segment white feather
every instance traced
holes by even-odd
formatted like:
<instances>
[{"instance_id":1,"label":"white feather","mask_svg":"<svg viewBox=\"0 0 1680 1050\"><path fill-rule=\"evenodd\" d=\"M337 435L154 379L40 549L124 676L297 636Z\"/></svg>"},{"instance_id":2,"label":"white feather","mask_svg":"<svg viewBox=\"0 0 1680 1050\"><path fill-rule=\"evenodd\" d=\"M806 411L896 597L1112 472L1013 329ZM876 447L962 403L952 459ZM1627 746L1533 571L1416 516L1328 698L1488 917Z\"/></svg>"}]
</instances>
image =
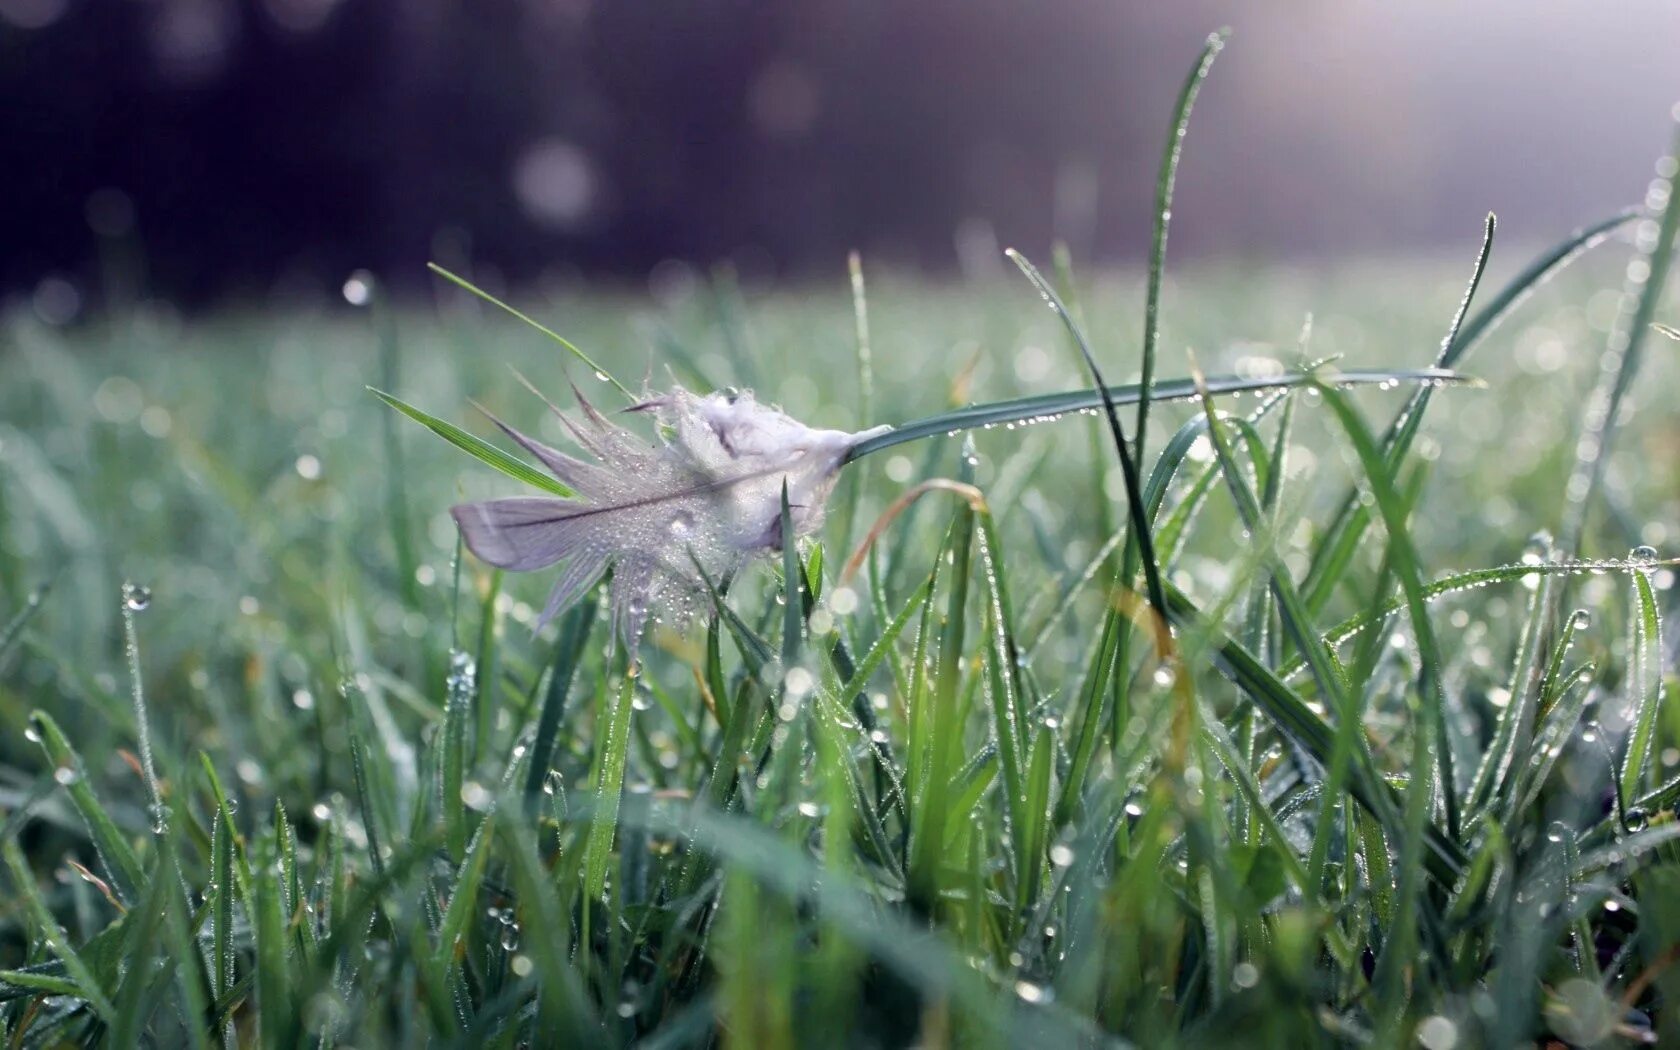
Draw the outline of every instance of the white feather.
<instances>
[{"instance_id":1,"label":"white feather","mask_svg":"<svg viewBox=\"0 0 1680 1050\"><path fill-rule=\"evenodd\" d=\"M496 424L578 494L576 499L521 497L458 505L451 510L467 547L484 562L518 572L566 563L538 622L538 629L579 597L612 567L611 605L615 628L634 645L650 616L682 625L705 606L705 591L695 563L716 581L753 557L781 549L781 491L786 484L794 532L802 537L818 527L843 458L852 445L887 428L857 433L809 428L775 408L759 404L750 392L696 395L678 386L627 410L656 416L659 436L652 445L603 416L578 393L581 420L556 412L593 464L559 452L496 420Z\"/></svg>"}]
</instances>

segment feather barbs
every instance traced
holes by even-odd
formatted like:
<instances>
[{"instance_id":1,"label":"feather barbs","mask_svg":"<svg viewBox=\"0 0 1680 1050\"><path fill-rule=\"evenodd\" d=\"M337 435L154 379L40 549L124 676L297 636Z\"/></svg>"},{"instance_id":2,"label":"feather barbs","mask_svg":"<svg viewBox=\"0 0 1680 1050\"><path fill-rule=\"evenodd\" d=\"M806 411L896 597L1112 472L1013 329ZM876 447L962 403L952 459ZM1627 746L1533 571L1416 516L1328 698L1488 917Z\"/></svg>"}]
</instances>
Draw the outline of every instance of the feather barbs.
<instances>
[{"instance_id":1,"label":"feather barbs","mask_svg":"<svg viewBox=\"0 0 1680 1050\"><path fill-rule=\"evenodd\" d=\"M552 448L491 416L492 422L574 492L574 498L515 497L456 505L451 511L467 547L483 562L512 571L531 571L565 563L537 623L538 629L582 596L611 568L611 614L618 634L634 645L650 618L685 623L705 606L704 576L719 580L755 557L781 549L781 494L785 484L795 535L816 530L840 467L852 446L885 428L858 433L810 428L747 392L723 391L700 396L678 386L625 410L654 416L658 435L652 444L603 415L574 389L582 418L575 418L550 405L580 449L594 459L593 464Z\"/></svg>"}]
</instances>

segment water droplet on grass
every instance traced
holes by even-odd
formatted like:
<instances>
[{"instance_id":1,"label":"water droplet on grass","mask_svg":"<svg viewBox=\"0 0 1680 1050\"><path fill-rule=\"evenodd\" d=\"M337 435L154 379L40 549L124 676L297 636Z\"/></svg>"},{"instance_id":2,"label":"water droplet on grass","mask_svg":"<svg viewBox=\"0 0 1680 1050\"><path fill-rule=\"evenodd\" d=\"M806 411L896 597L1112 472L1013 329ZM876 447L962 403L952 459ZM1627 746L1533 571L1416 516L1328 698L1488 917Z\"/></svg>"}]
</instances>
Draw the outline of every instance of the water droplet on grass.
<instances>
[{"instance_id":1,"label":"water droplet on grass","mask_svg":"<svg viewBox=\"0 0 1680 1050\"><path fill-rule=\"evenodd\" d=\"M132 582L125 582L121 589L123 605L126 609L132 612L140 612L145 610L150 606L152 598L150 589L143 585Z\"/></svg>"}]
</instances>

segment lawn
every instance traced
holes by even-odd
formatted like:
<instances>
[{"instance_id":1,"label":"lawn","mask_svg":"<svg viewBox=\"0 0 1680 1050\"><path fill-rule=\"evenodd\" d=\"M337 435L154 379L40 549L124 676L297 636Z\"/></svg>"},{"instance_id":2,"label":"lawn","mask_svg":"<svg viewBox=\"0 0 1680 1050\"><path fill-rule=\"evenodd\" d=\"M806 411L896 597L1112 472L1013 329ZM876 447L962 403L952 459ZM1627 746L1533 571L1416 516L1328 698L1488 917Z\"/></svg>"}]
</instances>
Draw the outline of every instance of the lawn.
<instances>
[{"instance_id":1,"label":"lawn","mask_svg":"<svg viewBox=\"0 0 1680 1050\"><path fill-rule=\"evenodd\" d=\"M449 506L522 488L385 405L370 386L513 450L472 404L557 445L567 436L514 370L573 412L568 378L605 411L626 401L565 346L440 279L435 303L392 302L359 278L330 303L182 318L148 303L63 329L16 312L0 329L0 701L0 1030L11 1045L982 1046L1360 1045L1462 1047L1554 1039L1584 1046L1680 1038L1679 716L1660 616L1672 604L1680 529L1679 347L1649 325L1676 316L1621 286L1660 230L1631 223L1515 302L1548 248L1498 245L1461 329L1453 329L1481 231L1468 230L1463 258L1175 268L1163 287L1156 381L1320 371L1262 393L1168 400L1150 409L1135 504L1101 409L904 443L846 466L819 531L709 589L696 621L655 623L631 659L596 591L533 634L554 571L501 574L460 550ZM513 293L514 302L632 387L750 388L809 425L853 429L1092 384L1069 327L1022 275L959 285L869 269L866 293L838 262L830 283L763 288L719 270L643 292L580 287ZM1041 259L1111 384L1138 381L1148 280L1143 273L1064 274ZM1340 372L1430 367L1443 348L1469 383L1386 382L1339 390ZM1581 428L1607 448L1599 474L1577 467ZM1591 393L1601 383L1627 394L1594 429ZM929 479L948 479L893 517L893 503ZM1619 322L1636 351L1603 362ZM1409 403L1419 428L1386 430ZM1115 415L1135 438L1136 406Z\"/></svg>"}]
</instances>

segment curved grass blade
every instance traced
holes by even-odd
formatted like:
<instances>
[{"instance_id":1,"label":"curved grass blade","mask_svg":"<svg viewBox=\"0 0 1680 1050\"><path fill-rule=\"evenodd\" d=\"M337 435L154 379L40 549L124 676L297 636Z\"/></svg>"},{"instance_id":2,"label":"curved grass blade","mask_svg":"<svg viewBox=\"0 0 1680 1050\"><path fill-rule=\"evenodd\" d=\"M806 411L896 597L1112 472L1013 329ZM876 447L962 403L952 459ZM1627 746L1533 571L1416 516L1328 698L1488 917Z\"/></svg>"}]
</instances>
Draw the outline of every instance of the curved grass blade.
<instances>
[{"instance_id":1,"label":"curved grass blade","mask_svg":"<svg viewBox=\"0 0 1680 1050\"><path fill-rule=\"evenodd\" d=\"M368 386L369 391L386 404L431 430L460 449L496 470L513 479L563 498L574 496L572 490L557 480L539 471L497 447L392 395Z\"/></svg>"},{"instance_id":2,"label":"curved grass blade","mask_svg":"<svg viewBox=\"0 0 1680 1050\"><path fill-rule=\"evenodd\" d=\"M144 881L140 864L126 837L122 835L93 790L80 755L73 749L54 719L44 711L37 710L30 715L30 725L49 760L58 770L69 770L67 792L87 828L91 840L119 899L127 905L139 899L139 891Z\"/></svg>"},{"instance_id":3,"label":"curved grass blade","mask_svg":"<svg viewBox=\"0 0 1680 1050\"><path fill-rule=\"evenodd\" d=\"M599 378L611 383L630 401L638 400L636 395L604 368L571 342L549 328L462 277L433 262L428 262L426 268L460 288L505 312L553 340L587 367Z\"/></svg>"},{"instance_id":4,"label":"curved grass blade","mask_svg":"<svg viewBox=\"0 0 1680 1050\"><path fill-rule=\"evenodd\" d=\"M1629 209L1575 232L1536 258L1500 290L1491 301L1466 321L1443 344L1439 365L1453 369L1541 284L1638 215L1638 211ZM1314 551L1311 572L1304 590L1311 608L1321 608L1345 567L1370 520L1370 511L1359 502L1356 490L1348 490ZM1408 453L1421 422L1422 408L1409 402L1384 433L1384 451L1396 468ZM1472 280L1479 284L1482 255Z\"/></svg>"},{"instance_id":5,"label":"curved grass blade","mask_svg":"<svg viewBox=\"0 0 1680 1050\"><path fill-rule=\"evenodd\" d=\"M1644 346L1665 287L1680 226L1680 193L1676 193L1674 159L1680 156L1680 111L1676 111L1673 143L1658 176L1647 189L1648 222L1660 218L1651 238L1640 237L1644 266L1629 265L1620 308L1600 361L1600 381L1587 402L1573 468L1565 492L1567 505L1559 544L1567 551L1578 551L1594 496L1601 486L1619 421L1621 405L1642 363Z\"/></svg>"},{"instance_id":6,"label":"curved grass blade","mask_svg":"<svg viewBox=\"0 0 1680 1050\"><path fill-rule=\"evenodd\" d=\"M1285 565L1275 552L1262 549L1269 587L1279 604L1284 623L1300 651L1305 654L1320 692L1329 707L1337 713L1338 718L1350 717L1351 709L1347 703L1347 686L1328 649L1320 640ZM1222 420L1217 416L1211 398L1204 393L1201 398L1207 433L1241 521L1250 536L1259 538L1268 534L1271 528L1264 519L1258 498L1249 485L1223 432L1221 422L1240 427L1248 426L1242 420L1234 418ZM1263 466L1262 460L1256 456L1258 437L1249 427L1250 454L1257 467Z\"/></svg>"},{"instance_id":7,"label":"curved grass blade","mask_svg":"<svg viewBox=\"0 0 1680 1050\"><path fill-rule=\"evenodd\" d=\"M0 847L18 893L32 921L41 931L52 951L63 962L68 979L75 987L75 996L86 1001L102 1019L109 1023L115 1018L116 1012L114 1005L88 965L76 951L46 904L27 861L15 839L6 839Z\"/></svg>"},{"instance_id":8,"label":"curved grass blade","mask_svg":"<svg viewBox=\"0 0 1680 1050\"><path fill-rule=\"evenodd\" d=\"M1310 609L1320 609L1351 560L1371 520L1371 511L1358 498L1358 491L1351 486L1343 498L1331 525L1315 550L1309 569L1307 591ZM1483 237L1468 284L1437 352L1436 365L1441 368L1456 351L1460 357L1470 344L1460 342L1459 336L1489 260L1497 224L1495 214L1489 213L1486 219ZM1384 435L1383 451L1390 473L1397 476L1419 428L1430 400L1431 389L1427 385L1413 392Z\"/></svg>"},{"instance_id":9,"label":"curved grass blade","mask_svg":"<svg viewBox=\"0 0 1680 1050\"><path fill-rule=\"evenodd\" d=\"M1149 602L1159 615L1166 617L1166 602L1162 591L1148 516L1142 503L1142 486L1137 462L1130 450L1117 410L1117 402L1104 381L1099 367L1084 335L1054 289L1022 254L1010 248L1007 254L1035 286L1043 299L1052 306L1077 344L1095 384L1100 403L1107 417L1111 434L1124 476L1132 536L1138 546ZM1148 384L1138 384L1138 395L1141 404L1153 394Z\"/></svg>"},{"instance_id":10,"label":"curved grass blade","mask_svg":"<svg viewBox=\"0 0 1680 1050\"><path fill-rule=\"evenodd\" d=\"M1452 745L1447 714L1448 701L1442 677L1442 662L1425 600L1420 563L1407 523L1409 507L1402 502L1385 459L1363 417L1343 393L1326 386L1319 387L1325 401L1341 424L1357 454L1384 521L1393 571L1405 596L1420 659L1419 693L1428 705L1435 728L1435 755L1449 837L1458 839L1460 828L1458 789L1453 773Z\"/></svg>"},{"instance_id":11,"label":"curved grass blade","mask_svg":"<svg viewBox=\"0 0 1680 1050\"><path fill-rule=\"evenodd\" d=\"M1176 103L1167 143L1162 155L1156 181L1151 249L1148 273L1140 377L1141 394L1137 403L1134 454L1138 461L1143 461L1159 336L1159 314L1162 282L1176 176L1193 104L1216 58L1225 45L1230 31L1222 29L1208 36L1199 57L1182 86Z\"/></svg>"},{"instance_id":12,"label":"curved grass blade","mask_svg":"<svg viewBox=\"0 0 1680 1050\"><path fill-rule=\"evenodd\" d=\"M1556 763L1565 751L1565 745L1575 737L1576 729L1592 693L1587 687L1594 668L1594 664L1588 663L1575 669L1563 679L1566 683L1551 704L1544 727L1536 737L1520 780L1506 803L1503 820L1508 822L1535 805ZM1651 811L1649 799L1640 799L1639 804Z\"/></svg>"},{"instance_id":13,"label":"curved grass blade","mask_svg":"<svg viewBox=\"0 0 1680 1050\"><path fill-rule=\"evenodd\" d=\"M1328 765L1334 743L1334 730L1255 655L1204 620L1203 614L1181 590L1166 584L1171 622L1187 630L1205 630L1213 640L1215 667L1252 698L1281 731L1298 744L1321 765ZM1400 842L1402 835L1400 813L1392 790L1370 769L1356 762L1350 778L1350 792ZM1459 845L1431 826L1424 831L1429 843L1424 860L1436 881L1450 888L1462 868L1465 859Z\"/></svg>"},{"instance_id":14,"label":"curved grass blade","mask_svg":"<svg viewBox=\"0 0 1680 1050\"><path fill-rule=\"evenodd\" d=\"M1429 601L1495 584L1515 581L1531 576L1596 574L1608 572L1631 572L1643 567L1680 568L1680 558L1647 563L1637 563L1622 559L1581 560L1533 564L1511 564L1447 575L1427 584L1423 590L1424 598ZM1406 608L1406 599L1401 597L1376 610L1370 610L1348 617L1325 632L1323 638L1328 644L1339 645L1385 622L1390 617ZM1307 667L1304 660L1297 658L1277 671L1280 677L1288 681Z\"/></svg>"},{"instance_id":15,"label":"curved grass blade","mask_svg":"<svg viewBox=\"0 0 1680 1050\"><path fill-rule=\"evenodd\" d=\"M968 407L909 422L858 443L846 453L846 463L901 444L960 431L1010 423L1053 420L1073 412L1104 408L1107 401L1119 406L1137 403L1142 391L1136 383L1033 396ZM1455 371L1437 368L1389 370L1348 370L1335 372L1331 378L1338 386L1379 385L1398 382L1441 383L1473 382ZM1206 379L1207 392L1215 396L1303 386L1310 382L1310 372L1287 372L1272 376L1253 377L1213 376ZM1152 401L1189 401L1196 396L1195 384L1187 377L1153 383Z\"/></svg>"}]
</instances>

